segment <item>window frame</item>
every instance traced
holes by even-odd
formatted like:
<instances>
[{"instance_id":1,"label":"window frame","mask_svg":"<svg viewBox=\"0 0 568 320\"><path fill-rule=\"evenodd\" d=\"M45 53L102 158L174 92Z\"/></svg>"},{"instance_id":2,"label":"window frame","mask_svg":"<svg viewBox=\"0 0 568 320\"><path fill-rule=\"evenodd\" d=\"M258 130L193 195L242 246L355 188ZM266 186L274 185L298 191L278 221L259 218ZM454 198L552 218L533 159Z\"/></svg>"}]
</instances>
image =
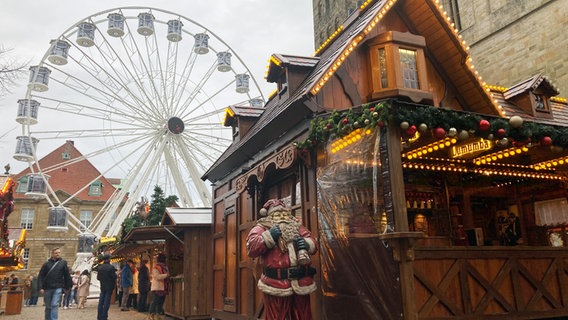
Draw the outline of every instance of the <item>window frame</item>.
<instances>
[{"instance_id":1,"label":"window frame","mask_svg":"<svg viewBox=\"0 0 568 320\"><path fill-rule=\"evenodd\" d=\"M98 179L97 181L95 181L89 186L89 190L88 195L91 196L101 196L102 194L102 181L101 183Z\"/></svg>"},{"instance_id":2,"label":"window frame","mask_svg":"<svg viewBox=\"0 0 568 320\"><path fill-rule=\"evenodd\" d=\"M20 222L20 226L22 229L29 230L33 230L33 227L35 215L35 210L32 208L22 208L21 211ZM29 217L30 213L31 211L31 217Z\"/></svg>"},{"instance_id":3,"label":"window frame","mask_svg":"<svg viewBox=\"0 0 568 320\"><path fill-rule=\"evenodd\" d=\"M16 193L26 193L28 188L29 179L29 175L25 175L18 179L18 181L16 189Z\"/></svg>"},{"instance_id":4,"label":"window frame","mask_svg":"<svg viewBox=\"0 0 568 320\"><path fill-rule=\"evenodd\" d=\"M91 224L93 220L93 211L91 210L80 210L79 217L80 222L88 228ZM89 213L89 219L87 224L86 221L88 220L84 219L84 214ZM86 231L86 229L82 226L80 226L80 231Z\"/></svg>"}]
</instances>

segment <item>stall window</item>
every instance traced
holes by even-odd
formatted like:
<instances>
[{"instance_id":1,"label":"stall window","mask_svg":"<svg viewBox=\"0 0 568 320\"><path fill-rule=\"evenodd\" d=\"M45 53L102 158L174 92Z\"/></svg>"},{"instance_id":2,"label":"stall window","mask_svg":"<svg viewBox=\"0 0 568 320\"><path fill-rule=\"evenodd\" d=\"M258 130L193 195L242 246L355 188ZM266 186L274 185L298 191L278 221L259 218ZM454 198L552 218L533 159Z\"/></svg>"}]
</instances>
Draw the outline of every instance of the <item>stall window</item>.
<instances>
[{"instance_id":1,"label":"stall window","mask_svg":"<svg viewBox=\"0 0 568 320\"><path fill-rule=\"evenodd\" d=\"M548 241L551 246L558 247L564 247L568 246L568 225L565 224L568 220L568 202L566 198L555 199L535 202L535 204L536 225L545 227L547 230Z\"/></svg>"}]
</instances>

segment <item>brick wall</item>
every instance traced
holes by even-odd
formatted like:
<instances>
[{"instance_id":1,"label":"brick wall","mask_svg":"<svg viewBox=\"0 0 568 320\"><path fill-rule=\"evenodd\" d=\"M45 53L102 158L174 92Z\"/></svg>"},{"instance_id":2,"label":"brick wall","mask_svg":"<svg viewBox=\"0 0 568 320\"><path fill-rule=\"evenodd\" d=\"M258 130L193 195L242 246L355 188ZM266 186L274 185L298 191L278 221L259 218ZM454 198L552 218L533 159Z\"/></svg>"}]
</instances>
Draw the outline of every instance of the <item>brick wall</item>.
<instances>
[{"instance_id":1,"label":"brick wall","mask_svg":"<svg viewBox=\"0 0 568 320\"><path fill-rule=\"evenodd\" d=\"M483 79L489 84L509 87L540 72L548 77L559 90L561 97L568 97L568 32L564 29L568 22L568 1L552 0L483 0L469 1L457 0L461 25L460 33L470 47L470 53L476 67ZM443 0L446 5L451 0Z\"/></svg>"},{"instance_id":2,"label":"brick wall","mask_svg":"<svg viewBox=\"0 0 568 320\"><path fill-rule=\"evenodd\" d=\"M347 19L350 9L354 9L357 8L357 0L313 0L314 34L314 41L316 49Z\"/></svg>"}]
</instances>

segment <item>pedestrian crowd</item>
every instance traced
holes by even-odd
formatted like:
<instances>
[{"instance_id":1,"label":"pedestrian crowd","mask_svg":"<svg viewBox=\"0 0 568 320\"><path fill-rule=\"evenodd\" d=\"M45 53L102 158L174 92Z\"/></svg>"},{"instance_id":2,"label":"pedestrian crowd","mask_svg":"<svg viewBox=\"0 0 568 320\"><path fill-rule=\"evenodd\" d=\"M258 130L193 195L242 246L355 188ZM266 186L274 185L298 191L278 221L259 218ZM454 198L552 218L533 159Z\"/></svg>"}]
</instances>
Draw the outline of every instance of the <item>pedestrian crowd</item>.
<instances>
[{"instance_id":1,"label":"pedestrian crowd","mask_svg":"<svg viewBox=\"0 0 568 320\"><path fill-rule=\"evenodd\" d=\"M166 263L166 257L162 254L158 255L157 262L151 271L148 267L148 260L140 260L139 264L131 260L123 261L118 270L110 262L110 256L106 254L101 257L102 263L96 266L96 277L100 284L100 292L97 310L97 320L108 320L108 313L113 295L121 311L128 311L133 310L142 313L148 313L147 319L156 320L164 319L164 311L163 307L168 289L168 281L169 273ZM4 280L4 285L9 286L10 290L21 288L23 295L23 307L37 307L39 297L43 296L44 315L46 320L57 320L59 309L65 310L74 308L81 309L85 308L87 298L90 292L91 270L79 270L71 271L66 261L61 258L61 252L59 248L52 249L51 257L42 266L38 274L26 276L22 283L16 275L12 274Z\"/></svg>"}]
</instances>

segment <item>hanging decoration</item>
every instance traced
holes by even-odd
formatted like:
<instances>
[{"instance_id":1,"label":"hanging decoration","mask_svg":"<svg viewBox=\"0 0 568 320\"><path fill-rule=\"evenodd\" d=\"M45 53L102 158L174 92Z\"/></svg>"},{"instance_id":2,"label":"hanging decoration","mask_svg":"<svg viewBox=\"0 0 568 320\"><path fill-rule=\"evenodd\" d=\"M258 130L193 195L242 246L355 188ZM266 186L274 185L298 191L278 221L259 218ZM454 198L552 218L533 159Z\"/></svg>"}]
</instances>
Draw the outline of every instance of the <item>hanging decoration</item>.
<instances>
[{"instance_id":1,"label":"hanging decoration","mask_svg":"<svg viewBox=\"0 0 568 320\"><path fill-rule=\"evenodd\" d=\"M402 135L411 136L418 130L422 133L430 129L433 137L440 139L447 137L456 137L464 139L474 136L486 139L498 139L500 144L505 145L510 143L516 146L524 146L532 142L558 149L568 148L568 128L548 125L525 121L519 116L514 116L509 119L447 109L430 106L408 106L399 104L394 101L383 101L377 104L367 104L341 112L334 111L330 114L315 118L311 122L309 134L307 140L295 142L295 146L302 150L309 150L328 141L343 137L358 128L369 129L383 126L391 121L400 126Z\"/></svg>"}]
</instances>

